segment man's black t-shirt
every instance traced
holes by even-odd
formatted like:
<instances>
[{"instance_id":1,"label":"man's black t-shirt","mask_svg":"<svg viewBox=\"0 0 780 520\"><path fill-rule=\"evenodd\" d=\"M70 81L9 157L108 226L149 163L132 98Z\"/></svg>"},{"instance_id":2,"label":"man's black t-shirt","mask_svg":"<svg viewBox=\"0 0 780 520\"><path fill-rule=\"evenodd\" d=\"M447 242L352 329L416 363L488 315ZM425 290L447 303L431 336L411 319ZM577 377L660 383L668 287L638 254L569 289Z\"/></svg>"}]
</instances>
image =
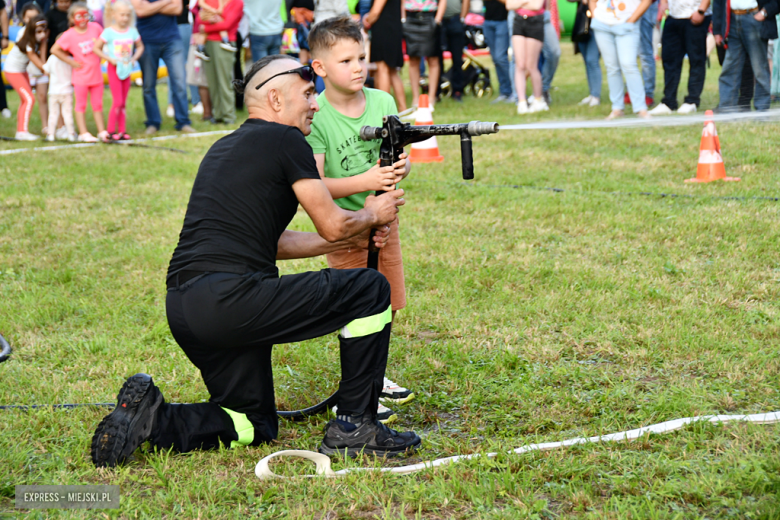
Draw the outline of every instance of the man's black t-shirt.
<instances>
[{"instance_id":1,"label":"man's black t-shirt","mask_svg":"<svg viewBox=\"0 0 780 520\"><path fill-rule=\"evenodd\" d=\"M241 274L260 271L275 264L279 238L297 211L298 201L291 185L299 179L320 179L311 148L298 128L250 118L238 130L216 142L207 153L201 164L193 186L177 248L174 252L168 269L168 279L180 271L224 272Z\"/></svg>"}]
</instances>

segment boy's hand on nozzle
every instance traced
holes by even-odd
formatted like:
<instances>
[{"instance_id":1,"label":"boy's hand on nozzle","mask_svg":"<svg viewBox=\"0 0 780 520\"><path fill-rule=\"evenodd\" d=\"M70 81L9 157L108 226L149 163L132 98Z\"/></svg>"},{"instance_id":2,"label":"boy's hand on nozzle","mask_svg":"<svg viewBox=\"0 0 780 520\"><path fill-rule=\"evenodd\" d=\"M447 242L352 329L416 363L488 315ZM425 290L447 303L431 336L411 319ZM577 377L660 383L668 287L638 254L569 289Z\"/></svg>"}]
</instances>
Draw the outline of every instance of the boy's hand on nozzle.
<instances>
[{"instance_id":1,"label":"boy's hand on nozzle","mask_svg":"<svg viewBox=\"0 0 780 520\"><path fill-rule=\"evenodd\" d=\"M394 171L394 166L387 166L383 167L379 166L379 160L377 164L364 173L366 177L366 191L386 191L391 190L396 183L396 175Z\"/></svg>"},{"instance_id":2,"label":"boy's hand on nozzle","mask_svg":"<svg viewBox=\"0 0 780 520\"><path fill-rule=\"evenodd\" d=\"M364 208L370 210L374 216L374 227L377 227L389 224L396 218L400 206L406 204L403 198L404 190L398 190L389 191L379 196L371 195L367 196Z\"/></svg>"},{"instance_id":3,"label":"boy's hand on nozzle","mask_svg":"<svg viewBox=\"0 0 780 520\"><path fill-rule=\"evenodd\" d=\"M408 160L408 155L404 152L399 155L399 161L395 162L394 169L395 167L394 173L396 177L396 184L402 180L409 174L411 166L411 162Z\"/></svg>"}]
</instances>

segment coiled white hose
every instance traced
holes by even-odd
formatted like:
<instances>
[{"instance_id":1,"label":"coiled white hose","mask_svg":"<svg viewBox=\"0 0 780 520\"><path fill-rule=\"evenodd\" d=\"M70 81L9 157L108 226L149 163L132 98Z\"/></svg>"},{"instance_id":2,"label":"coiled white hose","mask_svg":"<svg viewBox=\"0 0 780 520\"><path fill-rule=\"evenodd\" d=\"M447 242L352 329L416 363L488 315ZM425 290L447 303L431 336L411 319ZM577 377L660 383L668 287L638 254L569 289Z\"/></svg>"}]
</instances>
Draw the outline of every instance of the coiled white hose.
<instances>
[{"instance_id":1,"label":"coiled white hose","mask_svg":"<svg viewBox=\"0 0 780 520\"><path fill-rule=\"evenodd\" d=\"M748 415L721 415L699 416L677 419L631 430L593 437L580 437L559 442L555 442L525 445L507 453L521 454L532 451L546 451L579 444L635 440L649 433L661 434L674 431L696 422L719 423L736 422L748 422L756 424L771 424L780 422L780 411ZM316 463L316 474L300 475L307 478L320 476L331 477L343 476L353 472L378 471L385 473L407 475L427 468L431 468L479 457L495 457L499 453L474 454L448 457L406 466L387 468L349 468L336 471L331 470L331 460L327 455L305 450L282 450L269 455L260 460L256 466L255 473L259 479L285 478L270 471L269 463L273 458L294 457L306 459Z\"/></svg>"}]
</instances>

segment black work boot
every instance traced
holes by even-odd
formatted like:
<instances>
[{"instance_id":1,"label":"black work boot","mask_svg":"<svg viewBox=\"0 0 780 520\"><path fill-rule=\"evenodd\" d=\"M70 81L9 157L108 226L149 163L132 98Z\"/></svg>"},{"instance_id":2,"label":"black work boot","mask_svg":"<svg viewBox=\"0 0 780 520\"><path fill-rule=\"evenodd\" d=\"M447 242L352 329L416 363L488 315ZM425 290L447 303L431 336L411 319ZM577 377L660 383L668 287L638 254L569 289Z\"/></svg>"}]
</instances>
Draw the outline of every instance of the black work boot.
<instances>
[{"instance_id":1,"label":"black work boot","mask_svg":"<svg viewBox=\"0 0 780 520\"><path fill-rule=\"evenodd\" d=\"M399 432L388 427L378 421L375 417L365 414L364 423L347 425L337 419L330 421L326 427L325 436L318 451L326 455L345 454L350 457L354 457L362 453L382 457L392 457L406 453L412 453L421 443L421 438L413 431Z\"/></svg>"},{"instance_id":2,"label":"black work boot","mask_svg":"<svg viewBox=\"0 0 780 520\"><path fill-rule=\"evenodd\" d=\"M149 438L155 425L157 413L164 400L162 393L154 384L151 376L140 373L127 379L117 395L117 407L100 422L92 438L91 449L92 460L96 467L113 467L123 462L145 441Z\"/></svg>"}]
</instances>

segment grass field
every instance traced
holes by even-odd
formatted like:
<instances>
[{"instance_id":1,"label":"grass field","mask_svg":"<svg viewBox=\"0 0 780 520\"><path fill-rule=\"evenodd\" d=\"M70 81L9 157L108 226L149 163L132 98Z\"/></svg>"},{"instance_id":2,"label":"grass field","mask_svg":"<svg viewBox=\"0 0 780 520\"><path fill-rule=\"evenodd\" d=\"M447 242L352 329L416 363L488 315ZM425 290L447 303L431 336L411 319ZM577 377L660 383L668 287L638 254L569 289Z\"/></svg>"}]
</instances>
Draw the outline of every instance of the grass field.
<instances>
[{"instance_id":1,"label":"grass field","mask_svg":"<svg viewBox=\"0 0 780 520\"><path fill-rule=\"evenodd\" d=\"M439 139L445 163L415 166L404 185L408 202L401 215L409 306L396 319L387 375L417 392L417 400L398 408L401 428L417 430L424 438L424 449L410 459L378 463L368 459L334 463L335 469L358 465L399 465L459 454L504 451L529 443L603 434L693 415L780 411L780 202L750 198L780 196L776 124L719 124L727 173L743 178L740 183L683 184L696 170L701 126L620 130L510 131L474 139L476 181L461 181L457 138ZM72 411L0 411L0 516L97 518L525 518L780 518L780 427L740 424L691 426L677 432L623 444L585 445L558 451L482 459L408 476L352 475L342 479L259 481L252 472L258 459L281 448L316 449L328 416L282 425L278 442L267 447L182 454L137 453L137 461L115 471L95 470L89 459L89 440L105 410L84 408ZM0 404L111 402L125 377L140 371L151 374L170 402L198 402L209 398L199 374L172 340L164 315L165 271L176 241L198 163L216 137L162 141L191 154L109 146L0 156L0 331L16 349L11 359L0 365ZM308 342L277 346L274 359L279 409L311 405L335 389L339 373L336 334ZM565 44L551 112L520 118L511 107L474 99L437 105L436 123L493 120L506 124L545 119L601 118L609 112L608 102L595 110L575 106L587 93L583 63ZM119 484L123 496L120 510L22 512L13 510L15 484ZM130 93L129 133L141 135L143 118L140 88ZM715 59L707 77L703 108L716 106L718 67ZM284 274L325 267L324 258L280 263ZM275 464L275 472L291 475L312 469L302 463ZM301 210L291 225L300 231L314 228ZM0 135L13 135L14 122L0 119ZM35 145L0 142L0 150ZM694 196L690 198L660 197L661 193ZM14 113L19 98L8 92Z\"/></svg>"}]
</instances>

